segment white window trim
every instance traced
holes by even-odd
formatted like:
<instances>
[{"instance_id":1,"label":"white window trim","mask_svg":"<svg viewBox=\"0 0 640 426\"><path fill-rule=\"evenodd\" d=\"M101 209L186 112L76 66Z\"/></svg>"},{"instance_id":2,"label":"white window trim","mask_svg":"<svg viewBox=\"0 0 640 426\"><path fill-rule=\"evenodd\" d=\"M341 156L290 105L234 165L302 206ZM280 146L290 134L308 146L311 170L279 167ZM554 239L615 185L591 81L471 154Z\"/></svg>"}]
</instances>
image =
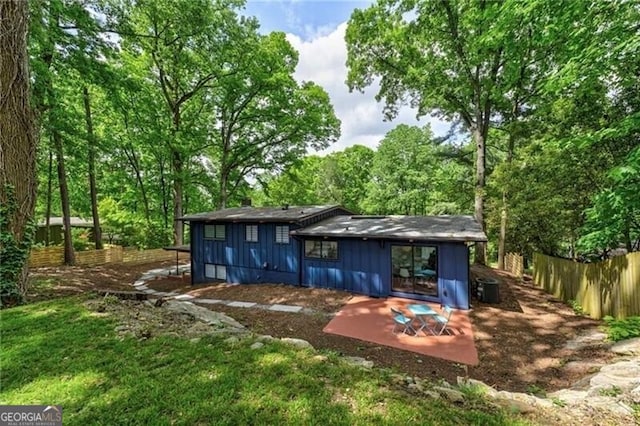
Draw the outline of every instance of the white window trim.
<instances>
[{"instance_id":1,"label":"white window trim","mask_svg":"<svg viewBox=\"0 0 640 426\"><path fill-rule=\"evenodd\" d=\"M209 240L225 241L226 239L226 225L224 224L205 224L203 233L204 239ZM207 232L206 231L207 227L213 227L213 237L207 236ZM222 229L221 233L218 229ZM220 234L224 234L222 236L218 235Z\"/></svg>"},{"instance_id":2,"label":"white window trim","mask_svg":"<svg viewBox=\"0 0 640 426\"><path fill-rule=\"evenodd\" d=\"M245 225L245 241L250 242L257 242L259 241L258 230L258 225ZM255 229L255 234L254 232Z\"/></svg>"},{"instance_id":3,"label":"white window trim","mask_svg":"<svg viewBox=\"0 0 640 426\"><path fill-rule=\"evenodd\" d=\"M226 265L207 263L205 263L205 273L204 271L205 278L215 279L222 280L226 281L227 274L226 273ZM207 273L208 269L213 272L213 275Z\"/></svg>"},{"instance_id":4,"label":"white window trim","mask_svg":"<svg viewBox=\"0 0 640 426\"><path fill-rule=\"evenodd\" d=\"M275 228L275 243L280 244L290 244L290 234L289 236L290 229L289 225L276 225ZM286 234L281 234L283 233L278 231L282 229L282 228L286 228ZM284 237L286 237L286 241L285 242Z\"/></svg>"}]
</instances>

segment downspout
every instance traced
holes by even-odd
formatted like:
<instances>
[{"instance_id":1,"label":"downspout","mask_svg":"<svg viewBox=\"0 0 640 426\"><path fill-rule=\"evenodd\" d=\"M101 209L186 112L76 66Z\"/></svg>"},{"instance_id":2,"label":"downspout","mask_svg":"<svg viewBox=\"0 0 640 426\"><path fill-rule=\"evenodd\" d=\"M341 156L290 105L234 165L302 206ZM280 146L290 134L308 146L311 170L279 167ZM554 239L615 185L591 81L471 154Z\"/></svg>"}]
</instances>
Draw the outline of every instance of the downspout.
<instances>
[{"instance_id":1,"label":"downspout","mask_svg":"<svg viewBox=\"0 0 640 426\"><path fill-rule=\"evenodd\" d=\"M193 226L193 222L189 222L189 226L190 246L190 251L191 279L191 285L193 288L194 284L194 276L195 272L194 265L194 256L193 258L194 250L194 243Z\"/></svg>"},{"instance_id":2,"label":"downspout","mask_svg":"<svg viewBox=\"0 0 640 426\"><path fill-rule=\"evenodd\" d=\"M298 287L302 287L302 281L303 269L302 265L303 257L303 241L300 237L296 236L293 236L294 240L296 240L298 244Z\"/></svg>"}]
</instances>

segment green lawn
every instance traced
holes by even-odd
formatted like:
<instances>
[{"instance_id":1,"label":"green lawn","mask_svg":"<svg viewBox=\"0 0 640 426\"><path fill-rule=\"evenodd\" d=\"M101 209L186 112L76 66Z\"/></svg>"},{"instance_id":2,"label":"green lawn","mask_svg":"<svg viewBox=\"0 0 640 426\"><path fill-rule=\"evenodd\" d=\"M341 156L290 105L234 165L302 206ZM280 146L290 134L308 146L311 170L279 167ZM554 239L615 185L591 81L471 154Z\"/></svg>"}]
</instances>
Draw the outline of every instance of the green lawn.
<instances>
[{"instance_id":1,"label":"green lawn","mask_svg":"<svg viewBox=\"0 0 640 426\"><path fill-rule=\"evenodd\" d=\"M158 337L143 341L116 336L113 320L96 316L84 308L81 298L65 298L10 309L0 312L1 348L0 404L62 404L65 425L76 424L323 424L477 424L481 425L524 424L520 420L488 408L482 401L474 400L465 406L454 406L442 401L415 397L388 385L388 372L376 370L368 371L344 364L337 356L329 355L328 360L319 360L312 351L299 351L279 343L271 343L258 350L249 349L250 341L232 346L217 338L207 337L194 344L186 339Z\"/></svg>"}]
</instances>

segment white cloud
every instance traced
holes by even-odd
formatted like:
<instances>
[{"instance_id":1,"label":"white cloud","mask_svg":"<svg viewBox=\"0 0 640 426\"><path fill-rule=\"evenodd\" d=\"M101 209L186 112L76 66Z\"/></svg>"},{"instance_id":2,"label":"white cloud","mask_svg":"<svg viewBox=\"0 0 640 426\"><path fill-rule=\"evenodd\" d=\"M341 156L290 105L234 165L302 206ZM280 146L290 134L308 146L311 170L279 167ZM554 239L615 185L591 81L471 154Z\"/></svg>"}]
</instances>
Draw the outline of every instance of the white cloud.
<instances>
[{"instance_id":1,"label":"white cloud","mask_svg":"<svg viewBox=\"0 0 640 426\"><path fill-rule=\"evenodd\" d=\"M346 61L347 51L344 37L347 23L343 23L329 33L325 28L316 31L309 29L306 34L315 34L311 37L302 38L291 33L287 34L287 39L299 53L299 63L294 76L300 81L313 81L323 87L329 94L337 116L342 122L340 140L323 153L341 150L356 143L375 148L387 132L400 124L424 126L427 122L431 124L432 129L436 135L443 135L448 131L449 124L434 118L424 117L418 122L415 110L405 106L400 109L396 118L390 122L383 122L383 104L376 102L375 95L378 90L378 84L373 84L363 93L356 92L350 93L345 83L347 75Z\"/></svg>"}]
</instances>

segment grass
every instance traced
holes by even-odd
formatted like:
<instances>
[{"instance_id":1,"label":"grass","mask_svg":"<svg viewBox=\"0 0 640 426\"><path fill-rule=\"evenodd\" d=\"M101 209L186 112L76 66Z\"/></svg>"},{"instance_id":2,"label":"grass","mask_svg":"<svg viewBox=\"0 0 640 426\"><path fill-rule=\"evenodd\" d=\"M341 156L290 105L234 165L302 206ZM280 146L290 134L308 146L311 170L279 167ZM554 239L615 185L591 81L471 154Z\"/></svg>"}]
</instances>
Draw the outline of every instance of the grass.
<instances>
[{"instance_id":1,"label":"grass","mask_svg":"<svg viewBox=\"0 0 640 426\"><path fill-rule=\"evenodd\" d=\"M617 386L610 386L612 387L604 388L600 389L599 394L602 396L614 397L618 396L622 393L622 389Z\"/></svg>"},{"instance_id":2,"label":"grass","mask_svg":"<svg viewBox=\"0 0 640 426\"><path fill-rule=\"evenodd\" d=\"M350 366L329 352L325 361L311 351L299 351L278 342L269 343L259 350L250 349L251 340L230 346L222 338L206 337L195 343L180 338L156 337L144 341L116 336L114 319L97 316L86 310L80 298L63 298L1 311L0 404L62 404L65 424L344 424L428 424L451 425L468 424L499 425L526 424L523 420L486 405L455 406L439 400L420 398L389 386L383 370L366 370Z\"/></svg>"}]
</instances>

